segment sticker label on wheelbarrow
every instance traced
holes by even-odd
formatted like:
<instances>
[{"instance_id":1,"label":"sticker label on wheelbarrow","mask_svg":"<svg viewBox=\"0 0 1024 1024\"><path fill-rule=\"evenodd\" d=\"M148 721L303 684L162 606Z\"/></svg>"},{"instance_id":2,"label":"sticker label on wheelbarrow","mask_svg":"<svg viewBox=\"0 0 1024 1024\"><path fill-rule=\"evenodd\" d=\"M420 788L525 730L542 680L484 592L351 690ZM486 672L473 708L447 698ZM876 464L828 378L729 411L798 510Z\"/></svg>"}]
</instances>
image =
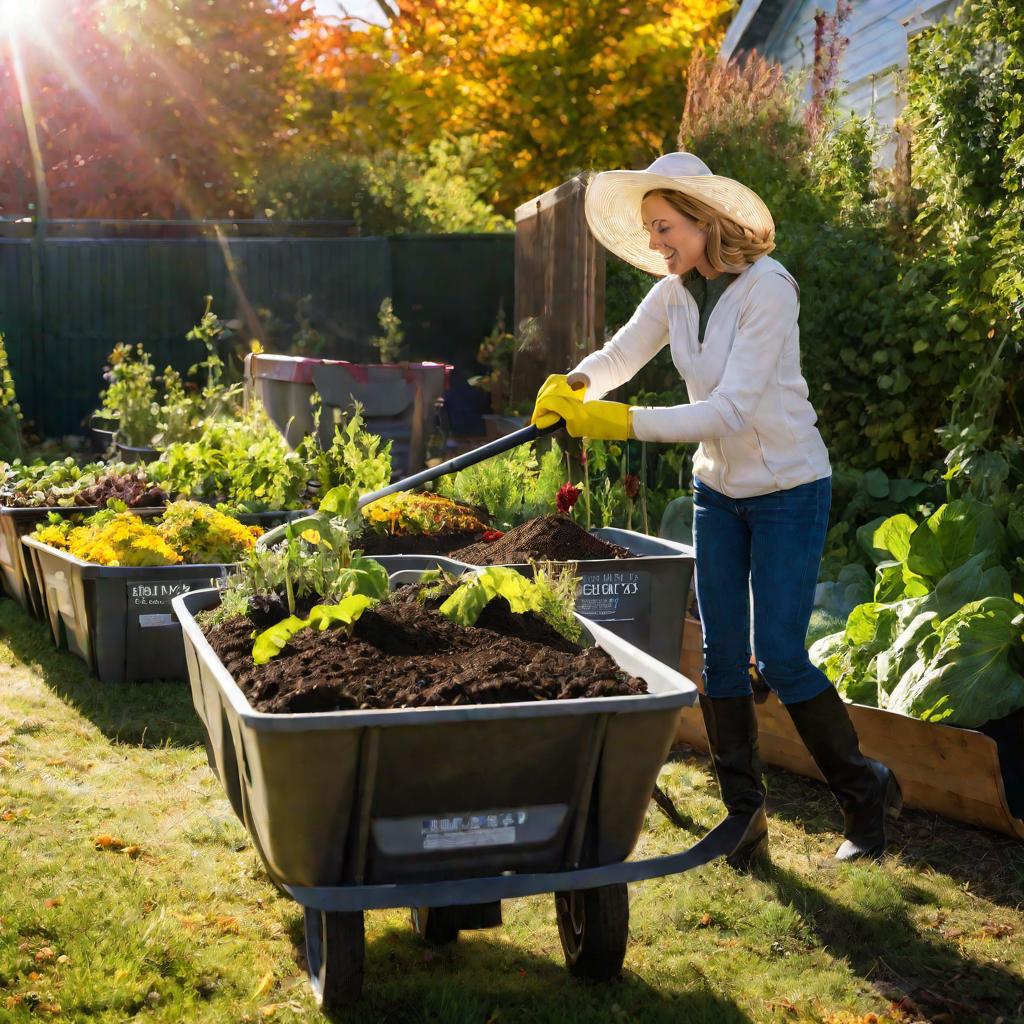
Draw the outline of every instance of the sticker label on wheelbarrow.
<instances>
[{"instance_id":1,"label":"sticker label on wheelbarrow","mask_svg":"<svg viewBox=\"0 0 1024 1024\"><path fill-rule=\"evenodd\" d=\"M424 819L421 826L422 844L424 850L463 848L509 844L516 842L516 829L527 822L527 812L523 809L489 814L471 815Z\"/></svg>"},{"instance_id":2,"label":"sticker label on wheelbarrow","mask_svg":"<svg viewBox=\"0 0 1024 1024\"><path fill-rule=\"evenodd\" d=\"M650 574L646 572L624 571L607 571L595 573L583 573L576 601L576 611L585 616L599 622L632 622L646 617L650 606Z\"/></svg>"}]
</instances>

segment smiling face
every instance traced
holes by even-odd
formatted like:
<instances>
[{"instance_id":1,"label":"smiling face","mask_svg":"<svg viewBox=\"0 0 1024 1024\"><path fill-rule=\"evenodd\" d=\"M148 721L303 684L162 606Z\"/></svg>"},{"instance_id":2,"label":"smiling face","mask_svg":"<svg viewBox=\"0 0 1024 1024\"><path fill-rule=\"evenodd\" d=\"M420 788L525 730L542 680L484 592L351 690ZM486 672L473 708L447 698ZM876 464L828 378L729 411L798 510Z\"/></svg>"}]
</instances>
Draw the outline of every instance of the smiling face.
<instances>
[{"instance_id":1,"label":"smiling face","mask_svg":"<svg viewBox=\"0 0 1024 1024\"><path fill-rule=\"evenodd\" d=\"M668 274L684 275L695 267L706 278L714 278L719 274L709 263L706 256L707 232L699 227L696 222L679 211L663 195L651 194L642 199L641 210L644 229L648 231L650 238L650 248L665 257Z\"/></svg>"}]
</instances>

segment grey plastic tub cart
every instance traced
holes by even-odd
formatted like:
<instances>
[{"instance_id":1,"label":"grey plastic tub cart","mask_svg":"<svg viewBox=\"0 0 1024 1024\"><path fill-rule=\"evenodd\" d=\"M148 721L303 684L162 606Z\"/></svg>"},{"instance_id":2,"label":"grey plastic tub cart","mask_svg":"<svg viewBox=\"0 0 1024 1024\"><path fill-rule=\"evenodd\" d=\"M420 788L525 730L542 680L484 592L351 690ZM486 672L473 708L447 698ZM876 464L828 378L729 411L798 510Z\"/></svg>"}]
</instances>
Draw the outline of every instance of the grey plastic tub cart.
<instances>
[{"instance_id":1,"label":"grey plastic tub cart","mask_svg":"<svg viewBox=\"0 0 1024 1024\"><path fill-rule=\"evenodd\" d=\"M747 823L730 818L682 854L625 863L639 835L656 778L673 739L679 710L696 702L698 693L690 681L600 626L579 617L586 631L624 670L647 681L646 695L493 705L275 715L255 711L208 644L193 615L218 604L213 590L175 597L172 607L182 624L193 700L206 732L208 759L275 884L304 907L308 965L312 987L324 1008L337 1008L359 996L363 970L363 911L410 906L417 931L429 942L451 942L461 930L500 924L500 900L553 891L566 964L575 976L610 978L620 971L628 935L628 882L688 870L733 850Z\"/></svg>"}]
</instances>

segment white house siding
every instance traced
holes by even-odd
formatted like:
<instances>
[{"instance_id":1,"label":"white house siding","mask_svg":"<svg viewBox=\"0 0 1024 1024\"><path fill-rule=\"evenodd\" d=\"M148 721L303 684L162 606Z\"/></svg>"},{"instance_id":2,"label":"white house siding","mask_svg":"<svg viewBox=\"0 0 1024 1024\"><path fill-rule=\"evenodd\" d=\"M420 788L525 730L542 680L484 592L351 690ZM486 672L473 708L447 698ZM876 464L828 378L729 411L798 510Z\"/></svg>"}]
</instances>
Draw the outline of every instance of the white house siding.
<instances>
[{"instance_id":1,"label":"white house siding","mask_svg":"<svg viewBox=\"0 0 1024 1024\"><path fill-rule=\"evenodd\" d=\"M853 0L852 13L842 30L850 41L840 64L840 107L863 116L871 114L885 127L893 126L903 106L899 80L907 64L908 38L954 12L957 0ZM833 14L835 7L834 0L792 0L784 4L774 0L744 0L734 19L734 28L726 36L722 49L722 57L734 56L750 48L749 40L755 35L763 40L756 48L763 55L778 62L789 72L803 72L807 80L805 88L809 94L814 54L814 14L819 8ZM883 164L891 161L894 147L890 140L880 154Z\"/></svg>"}]
</instances>

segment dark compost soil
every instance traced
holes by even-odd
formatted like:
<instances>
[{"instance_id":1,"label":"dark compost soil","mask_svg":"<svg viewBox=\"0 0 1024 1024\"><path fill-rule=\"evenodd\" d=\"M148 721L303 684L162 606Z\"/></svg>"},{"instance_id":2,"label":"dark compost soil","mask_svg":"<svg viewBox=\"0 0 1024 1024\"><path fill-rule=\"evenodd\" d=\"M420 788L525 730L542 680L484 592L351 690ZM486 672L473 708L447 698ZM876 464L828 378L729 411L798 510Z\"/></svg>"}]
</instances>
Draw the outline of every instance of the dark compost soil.
<instances>
[{"instance_id":1,"label":"dark compost soil","mask_svg":"<svg viewBox=\"0 0 1024 1024\"><path fill-rule=\"evenodd\" d=\"M622 546L613 544L593 536L565 515L550 515L532 520L507 532L495 541L479 542L451 551L452 558L476 565L517 564L533 561L566 561L633 558L634 554Z\"/></svg>"},{"instance_id":2,"label":"dark compost soil","mask_svg":"<svg viewBox=\"0 0 1024 1024\"><path fill-rule=\"evenodd\" d=\"M533 613L515 616L502 598L490 602L474 628L454 624L430 607L400 597L364 612L350 638L337 631L302 630L268 665L255 666L251 659L253 621L238 616L208 630L207 640L250 702L260 712L281 713L480 704L639 694L648 692L645 683L622 672L600 648L579 649Z\"/></svg>"},{"instance_id":3,"label":"dark compost soil","mask_svg":"<svg viewBox=\"0 0 1024 1024\"><path fill-rule=\"evenodd\" d=\"M463 547L479 538L482 534L474 533L404 535L379 534L364 529L353 545L369 556L403 554L436 555L447 555L457 548Z\"/></svg>"}]
</instances>

